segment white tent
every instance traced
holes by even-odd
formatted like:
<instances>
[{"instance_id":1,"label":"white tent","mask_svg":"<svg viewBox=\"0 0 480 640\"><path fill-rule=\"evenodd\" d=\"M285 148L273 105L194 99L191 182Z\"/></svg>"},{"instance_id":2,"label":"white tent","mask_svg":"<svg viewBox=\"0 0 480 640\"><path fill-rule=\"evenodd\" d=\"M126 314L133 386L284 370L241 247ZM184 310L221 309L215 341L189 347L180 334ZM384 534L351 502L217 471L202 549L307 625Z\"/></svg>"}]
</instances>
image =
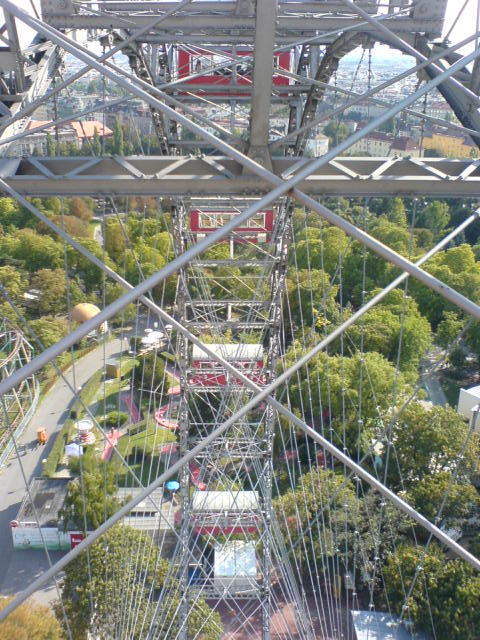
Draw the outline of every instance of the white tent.
<instances>
[{"instance_id":1,"label":"white tent","mask_svg":"<svg viewBox=\"0 0 480 640\"><path fill-rule=\"evenodd\" d=\"M83 450L81 446L75 442L71 442L65 446L65 454L69 457L78 457L83 454Z\"/></svg>"}]
</instances>

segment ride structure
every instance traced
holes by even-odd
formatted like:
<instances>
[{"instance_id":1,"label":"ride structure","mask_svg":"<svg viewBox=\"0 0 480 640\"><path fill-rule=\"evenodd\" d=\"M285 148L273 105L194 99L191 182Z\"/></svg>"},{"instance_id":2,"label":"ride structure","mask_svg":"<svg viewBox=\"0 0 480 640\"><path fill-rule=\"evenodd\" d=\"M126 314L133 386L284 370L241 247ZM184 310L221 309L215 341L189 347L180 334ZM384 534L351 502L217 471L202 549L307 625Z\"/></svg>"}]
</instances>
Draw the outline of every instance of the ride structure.
<instances>
[{"instance_id":1,"label":"ride structure","mask_svg":"<svg viewBox=\"0 0 480 640\"><path fill-rule=\"evenodd\" d=\"M2 398L2 417L0 421L0 468L4 465L14 448L13 434L15 439L20 437L28 424L36 407L39 395L39 387L35 376L29 376ZM7 380L16 370L20 369L32 359L34 351L32 346L20 329L12 325L10 321L4 318L0 322L0 380Z\"/></svg>"}]
</instances>

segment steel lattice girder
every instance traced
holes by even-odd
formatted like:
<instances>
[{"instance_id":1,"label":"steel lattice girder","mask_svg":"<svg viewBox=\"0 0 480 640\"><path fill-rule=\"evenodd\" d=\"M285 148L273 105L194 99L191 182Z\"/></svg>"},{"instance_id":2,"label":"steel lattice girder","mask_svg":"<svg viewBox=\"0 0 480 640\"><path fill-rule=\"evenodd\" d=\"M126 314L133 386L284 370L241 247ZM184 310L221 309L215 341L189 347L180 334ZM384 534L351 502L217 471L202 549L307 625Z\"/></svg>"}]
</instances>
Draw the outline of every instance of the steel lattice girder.
<instances>
[{"instance_id":1,"label":"steel lattice girder","mask_svg":"<svg viewBox=\"0 0 480 640\"><path fill-rule=\"evenodd\" d=\"M255 33L255 19L253 7L245 12L236 12L237 4L230 2L193 2L189 7L168 18L159 30L154 30L155 36L163 41L184 42L191 44L193 37L204 44L220 37L223 43L253 44ZM102 9L102 13L85 10L80 13L71 0L42 0L42 15L44 20L57 28L103 29L124 28L126 17L131 28L146 26L162 13L174 9L176 3L162 3L159 10L159 3L98 3ZM276 27L277 40L284 38L291 39L299 35L318 36L318 43L323 43L322 34L333 30L342 31L362 22L355 13L345 9L344 5L336 0L321 3L283 2L278 4L278 15ZM434 38L441 35L446 4L446 0L413 9L407 0L398 6L405 12L388 16L391 28L400 33L425 33ZM377 2L366 1L360 4L372 15L376 15ZM331 38L328 34L324 42L329 42Z\"/></svg>"},{"instance_id":2,"label":"steel lattice girder","mask_svg":"<svg viewBox=\"0 0 480 640\"><path fill-rule=\"evenodd\" d=\"M261 196L271 191L271 183L255 175L243 173L239 163L224 156L136 157L76 157L5 159L0 160L0 176L19 193L26 196L115 195L183 196L210 197L233 196ZM480 190L480 160L460 160L429 158L370 158L338 157L319 169L299 184L301 190L310 195L340 195L348 197L363 196L408 196L478 197ZM274 174L283 178L290 178L301 165L300 158L277 157L272 160Z\"/></svg>"}]
</instances>

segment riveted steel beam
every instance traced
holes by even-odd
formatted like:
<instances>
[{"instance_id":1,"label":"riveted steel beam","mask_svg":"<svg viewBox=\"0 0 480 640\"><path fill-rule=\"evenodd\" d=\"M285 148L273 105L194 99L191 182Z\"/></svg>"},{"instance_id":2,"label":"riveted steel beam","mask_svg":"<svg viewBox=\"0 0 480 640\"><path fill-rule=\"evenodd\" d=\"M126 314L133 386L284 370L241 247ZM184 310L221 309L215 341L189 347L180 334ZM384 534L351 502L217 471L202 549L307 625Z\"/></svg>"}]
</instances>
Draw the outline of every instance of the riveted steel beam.
<instances>
[{"instance_id":1,"label":"riveted steel beam","mask_svg":"<svg viewBox=\"0 0 480 640\"><path fill-rule=\"evenodd\" d=\"M242 173L242 165L224 156L208 156L208 161L200 156L182 157L180 165L178 156L139 157L117 157L30 158L0 160L0 175L8 185L24 196L118 195L207 197L220 199L230 196L261 196L271 191L271 182L255 175ZM477 197L480 189L480 161L431 158L393 158L337 157L313 172L298 185L301 190L310 195L323 196L394 196ZM273 157L272 162L273 173L278 176L290 176L300 158Z\"/></svg>"}]
</instances>

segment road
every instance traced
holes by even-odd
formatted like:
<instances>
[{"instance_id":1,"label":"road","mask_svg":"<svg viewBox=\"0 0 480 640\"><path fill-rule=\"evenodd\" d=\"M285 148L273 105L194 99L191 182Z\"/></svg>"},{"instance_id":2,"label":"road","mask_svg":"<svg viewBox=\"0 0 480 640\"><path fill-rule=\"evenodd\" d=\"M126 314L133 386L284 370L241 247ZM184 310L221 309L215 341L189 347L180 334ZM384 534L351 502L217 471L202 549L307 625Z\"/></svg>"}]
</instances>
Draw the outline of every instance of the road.
<instances>
[{"instance_id":1,"label":"road","mask_svg":"<svg viewBox=\"0 0 480 640\"><path fill-rule=\"evenodd\" d=\"M439 380L439 373L437 370L438 363L443 359L444 353L440 348L435 346L426 353L421 363L421 375L424 376L424 385L429 397L429 400L435 405L446 406L448 402Z\"/></svg>"},{"instance_id":2,"label":"road","mask_svg":"<svg viewBox=\"0 0 480 640\"><path fill-rule=\"evenodd\" d=\"M25 486L18 458L13 454L0 473L0 595L11 595L23 590L30 582L48 568L48 561L45 554L37 550L13 551L9 522L15 518L25 493ZM42 459L46 458L53 444L55 435L60 430L69 414L73 401L73 393L60 377L41 402L18 444L27 446L27 453L19 458L28 481L42 474ZM85 384L94 372L102 365L104 345L100 345L97 349L86 355L75 364L75 382L77 386ZM36 600L44 604L57 597L53 583L34 595ZM45 447L36 449L36 430L39 425L45 426L49 435L49 439ZM116 338L105 345L105 354L107 359L120 353L122 343ZM73 371L71 368L64 376L73 386ZM59 552L50 552L52 564L63 554Z\"/></svg>"}]
</instances>

